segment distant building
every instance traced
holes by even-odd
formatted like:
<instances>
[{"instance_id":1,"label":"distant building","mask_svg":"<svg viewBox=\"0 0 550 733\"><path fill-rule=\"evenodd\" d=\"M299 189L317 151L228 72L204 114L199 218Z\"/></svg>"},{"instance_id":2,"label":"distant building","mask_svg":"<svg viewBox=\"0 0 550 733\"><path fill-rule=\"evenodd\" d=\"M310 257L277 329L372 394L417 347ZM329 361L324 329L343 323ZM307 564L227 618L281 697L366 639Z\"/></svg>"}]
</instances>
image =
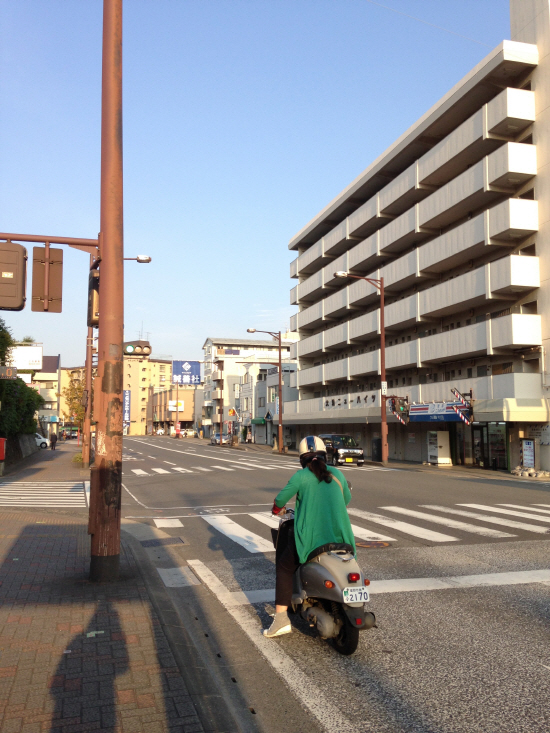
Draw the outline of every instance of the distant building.
<instances>
[{"instance_id":1,"label":"distant building","mask_svg":"<svg viewBox=\"0 0 550 733\"><path fill-rule=\"evenodd\" d=\"M124 427L125 434L132 435L147 435L147 424L148 404L151 394L164 390L171 385L171 373L172 365L171 360L151 358L151 343L143 340L124 342L123 349L123 388L125 392L129 392L130 412L130 420Z\"/></svg>"},{"instance_id":2,"label":"distant building","mask_svg":"<svg viewBox=\"0 0 550 733\"><path fill-rule=\"evenodd\" d=\"M43 356L41 370L34 374L34 378L31 384L45 400L45 404L38 412L38 419L41 429L47 437L58 430L58 424L60 420L60 403L61 359L59 355L57 356Z\"/></svg>"},{"instance_id":3,"label":"distant building","mask_svg":"<svg viewBox=\"0 0 550 733\"><path fill-rule=\"evenodd\" d=\"M151 387L149 391L149 397L147 419L147 430L148 434L156 433L159 429L163 430L165 435L176 434L176 423L179 422L181 430L188 429L196 429L196 400L202 406L202 385L190 385L178 386L172 385L168 388L158 390ZM178 403L178 409L176 413L176 399Z\"/></svg>"}]
</instances>

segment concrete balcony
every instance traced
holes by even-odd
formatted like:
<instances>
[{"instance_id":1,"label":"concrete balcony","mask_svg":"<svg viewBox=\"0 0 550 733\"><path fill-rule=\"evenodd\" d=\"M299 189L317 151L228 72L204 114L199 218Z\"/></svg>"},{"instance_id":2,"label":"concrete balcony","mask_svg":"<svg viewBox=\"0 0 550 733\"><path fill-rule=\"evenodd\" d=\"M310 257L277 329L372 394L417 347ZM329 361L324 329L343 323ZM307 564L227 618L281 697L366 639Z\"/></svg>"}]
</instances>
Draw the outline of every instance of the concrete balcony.
<instances>
[{"instance_id":1,"label":"concrete balcony","mask_svg":"<svg viewBox=\"0 0 550 733\"><path fill-rule=\"evenodd\" d=\"M418 163L418 178L421 183L442 186L503 144L501 136L513 137L534 121L535 108L534 101L534 92L512 88L507 88L463 123L421 158Z\"/></svg>"},{"instance_id":2,"label":"concrete balcony","mask_svg":"<svg viewBox=\"0 0 550 733\"><path fill-rule=\"evenodd\" d=\"M420 272L418 266L418 248L407 254L387 264L380 269L380 277L384 277L384 285L385 289L388 293L400 291L413 286L421 278L429 276Z\"/></svg>"},{"instance_id":3,"label":"concrete balcony","mask_svg":"<svg viewBox=\"0 0 550 733\"><path fill-rule=\"evenodd\" d=\"M348 301L349 305L358 306L365 306L375 301L379 296L379 291L374 285L364 280L356 280L345 289L342 293L347 291L348 295ZM380 271L377 270L368 274L370 278L376 279L380 279Z\"/></svg>"},{"instance_id":4,"label":"concrete balcony","mask_svg":"<svg viewBox=\"0 0 550 733\"><path fill-rule=\"evenodd\" d=\"M40 396L43 397L46 402L57 402L58 398L56 389L48 388L41 388L39 391Z\"/></svg>"},{"instance_id":5,"label":"concrete balcony","mask_svg":"<svg viewBox=\"0 0 550 733\"><path fill-rule=\"evenodd\" d=\"M349 327L349 337L350 341L359 341L372 339L375 336L380 333L380 313L379 308L375 310L348 321Z\"/></svg>"},{"instance_id":6,"label":"concrete balcony","mask_svg":"<svg viewBox=\"0 0 550 733\"><path fill-rule=\"evenodd\" d=\"M500 318L491 319L491 344L493 349L512 349L533 346L539 346L542 344L541 315L519 314L511 314Z\"/></svg>"},{"instance_id":7,"label":"concrete balcony","mask_svg":"<svg viewBox=\"0 0 550 733\"><path fill-rule=\"evenodd\" d=\"M292 351L291 354L291 358L296 358L311 357L322 353L324 349L324 339L325 333L323 332L306 338L295 344L296 348L296 356L292 357Z\"/></svg>"},{"instance_id":8,"label":"concrete balcony","mask_svg":"<svg viewBox=\"0 0 550 733\"><path fill-rule=\"evenodd\" d=\"M484 254L488 247L512 244L515 241L523 239L538 231L538 205L537 201L510 198L479 215L418 248L419 258L419 271L431 273L443 272Z\"/></svg>"},{"instance_id":9,"label":"concrete balcony","mask_svg":"<svg viewBox=\"0 0 550 733\"><path fill-rule=\"evenodd\" d=\"M348 217L348 236L355 236L367 237L386 223L392 217L381 213L379 206L379 195L377 194L367 201Z\"/></svg>"},{"instance_id":10,"label":"concrete balcony","mask_svg":"<svg viewBox=\"0 0 550 733\"><path fill-rule=\"evenodd\" d=\"M290 372L289 380L289 384L290 388L297 388L298 384L298 382L297 378L298 372L296 371L291 373Z\"/></svg>"},{"instance_id":11,"label":"concrete balcony","mask_svg":"<svg viewBox=\"0 0 550 733\"><path fill-rule=\"evenodd\" d=\"M350 378L353 377L380 373L380 351L379 349L372 351L357 355L349 358L349 372Z\"/></svg>"},{"instance_id":12,"label":"concrete balcony","mask_svg":"<svg viewBox=\"0 0 550 733\"><path fill-rule=\"evenodd\" d=\"M336 256L342 253L347 249L349 244L347 240L347 221L344 220L323 237L323 243L325 255Z\"/></svg>"},{"instance_id":13,"label":"concrete balcony","mask_svg":"<svg viewBox=\"0 0 550 733\"><path fill-rule=\"evenodd\" d=\"M382 253L380 249L380 231L378 231L355 246L348 253L348 266L350 271L357 274L367 272L371 270L381 262L389 257L389 253Z\"/></svg>"},{"instance_id":14,"label":"concrete balcony","mask_svg":"<svg viewBox=\"0 0 550 733\"><path fill-rule=\"evenodd\" d=\"M350 307L350 291L352 286L348 286L326 298L323 302L324 304L324 313L325 317L330 316L333 318L339 317L346 314ZM360 283L364 281L356 281Z\"/></svg>"},{"instance_id":15,"label":"concrete balcony","mask_svg":"<svg viewBox=\"0 0 550 733\"><path fill-rule=\"evenodd\" d=\"M326 257L324 253L324 240L320 239L296 259L296 269L297 275L311 274L321 268L332 257Z\"/></svg>"},{"instance_id":16,"label":"concrete balcony","mask_svg":"<svg viewBox=\"0 0 550 733\"><path fill-rule=\"evenodd\" d=\"M385 326L386 330L401 330L405 328L413 326L419 319L418 315L419 309L418 302L419 298L419 294L417 293L410 296L394 302L385 307Z\"/></svg>"},{"instance_id":17,"label":"concrete balcony","mask_svg":"<svg viewBox=\"0 0 550 733\"><path fill-rule=\"evenodd\" d=\"M290 321L289 326L291 332L296 332L298 328L298 314L294 314L290 317Z\"/></svg>"},{"instance_id":18,"label":"concrete balcony","mask_svg":"<svg viewBox=\"0 0 550 733\"><path fill-rule=\"evenodd\" d=\"M298 303L298 285L292 288L290 292L290 305L297 305Z\"/></svg>"},{"instance_id":19,"label":"concrete balcony","mask_svg":"<svg viewBox=\"0 0 550 733\"><path fill-rule=\"evenodd\" d=\"M211 392L211 396L212 400L219 400L223 398L223 390L212 390Z\"/></svg>"},{"instance_id":20,"label":"concrete balcony","mask_svg":"<svg viewBox=\"0 0 550 733\"><path fill-rule=\"evenodd\" d=\"M223 379L223 372L220 370L213 370L211 374L211 380L213 381L217 381Z\"/></svg>"},{"instance_id":21,"label":"concrete balcony","mask_svg":"<svg viewBox=\"0 0 550 733\"><path fill-rule=\"evenodd\" d=\"M386 347L386 369L398 368L415 367L420 366L419 359L419 340L418 339Z\"/></svg>"},{"instance_id":22,"label":"concrete balcony","mask_svg":"<svg viewBox=\"0 0 550 733\"><path fill-rule=\"evenodd\" d=\"M293 386L291 378L291 387L294 386L301 388L310 385L322 384L324 381L323 370L325 365L321 365L297 371L297 384Z\"/></svg>"},{"instance_id":23,"label":"concrete balcony","mask_svg":"<svg viewBox=\"0 0 550 733\"><path fill-rule=\"evenodd\" d=\"M297 314L295 319L296 327L294 330L307 329L312 329L321 325L325 317L325 301L319 301L308 308L301 311Z\"/></svg>"},{"instance_id":24,"label":"concrete balcony","mask_svg":"<svg viewBox=\"0 0 550 733\"><path fill-rule=\"evenodd\" d=\"M386 225L380 232L380 254L390 254L400 252L414 244L424 240L430 236L429 232L421 231L418 222L418 207L416 205Z\"/></svg>"},{"instance_id":25,"label":"concrete balcony","mask_svg":"<svg viewBox=\"0 0 550 733\"><path fill-rule=\"evenodd\" d=\"M419 204L418 222L420 227L436 229L444 227L467 215L469 211L489 205L496 198L502 195L503 189L511 191L536 174L536 148L532 145L517 143L507 143L445 185Z\"/></svg>"},{"instance_id":26,"label":"concrete balcony","mask_svg":"<svg viewBox=\"0 0 550 733\"><path fill-rule=\"evenodd\" d=\"M488 322L484 322L430 336L420 339L420 354L422 365L439 362L456 360L467 357L473 357L487 354L488 342L487 334L490 326Z\"/></svg>"},{"instance_id":27,"label":"concrete balcony","mask_svg":"<svg viewBox=\"0 0 550 733\"><path fill-rule=\"evenodd\" d=\"M488 266L490 270L489 275L491 293L505 297L511 295L525 292L540 287L540 269L538 257L513 255L493 262Z\"/></svg>"},{"instance_id":28,"label":"concrete balcony","mask_svg":"<svg viewBox=\"0 0 550 733\"><path fill-rule=\"evenodd\" d=\"M328 363L324 365L324 379L325 383L336 381L340 381L348 379L349 373L349 359L345 358L334 362Z\"/></svg>"},{"instance_id":29,"label":"concrete balcony","mask_svg":"<svg viewBox=\"0 0 550 733\"><path fill-rule=\"evenodd\" d=\"M336 271L348 271L348 252L345 252L320 270L310 276L294 288L295 294L291 297L295 297L297 302L314 302L324 296L327 289L339 289L345 285L345 281L334 277Z\"/></svg>"},{"instance_id":30,"label":"concrete balcony","mask_svg":"<svg viewBox=\"0 0 550 733\"><path fill-rule=\"evenodd\" d=\"M297 278L298 276L298 258L297 258L290 263L290 278Z\"/></svg>"},{"instance_id":31,"label":"concrete balcony","mask_svg":"<svg viewBox=\"0 0 550 733\"><path fill-rule=\"evenodd\" d=\"M349 330L350 322L345 322L324 332L324 346L325 350L336 349L341 348L350 343L349 338Z\"/></svg>"}]
</instances>

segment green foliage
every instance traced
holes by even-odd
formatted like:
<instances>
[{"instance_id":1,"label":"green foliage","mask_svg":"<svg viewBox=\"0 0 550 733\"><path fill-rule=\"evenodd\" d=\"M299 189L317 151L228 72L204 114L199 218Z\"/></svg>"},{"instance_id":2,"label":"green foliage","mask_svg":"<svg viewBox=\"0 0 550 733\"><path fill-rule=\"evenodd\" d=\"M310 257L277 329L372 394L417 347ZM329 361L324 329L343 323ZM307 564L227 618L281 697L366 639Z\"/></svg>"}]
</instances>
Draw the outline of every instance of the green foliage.
<instances>
[{"instance_id":1,"label":"green foliage","mask_svg":"<svg viewBox=\"0 0 550 733\"><path fill-rule=\"evenodd\" d=\"M83 461L81 452L79 452L74 455L72 459L72 462L78 463L82 463Z\"/></svg>"},{"instance_id":2,"label":"green foliage","mask_svg":"<svg viewBox=\"0 0 550 733\"><path fill-rule=\"evenodd\" d=\"M0 381L0 400L2 408L0 412L0 437L13 437L19 434L34 433L37 429L35 417L35 412L43 406L44 400L37 391L29 387L21 379Z\"/></svg>"},{"instance_id":3,"label":"green foliage","mask_svg":"<svg viewBox=\"0 0 550 733\"><path fill-rule=\"evenodd\" d=\"M82 404L82 400L84 391L84 383L80 380L71 378L68 386L62 390L62 395L66 402L68 411L63 411L63 416L65 420L75 423L82 429L85 413L85 409Z\"/></svg>"},{"instance_id":4,"label":"green foliage","mask_svg":"<svg viewBox=\"0 0 550 733\"><path fill-rule=\"evenodd\" d=\"M0 317L0 365L6 366L6 359L8 355L11 348L15 343L11 333L9 329L6 325L4 321Z\"/></svg>"}]
</instances>

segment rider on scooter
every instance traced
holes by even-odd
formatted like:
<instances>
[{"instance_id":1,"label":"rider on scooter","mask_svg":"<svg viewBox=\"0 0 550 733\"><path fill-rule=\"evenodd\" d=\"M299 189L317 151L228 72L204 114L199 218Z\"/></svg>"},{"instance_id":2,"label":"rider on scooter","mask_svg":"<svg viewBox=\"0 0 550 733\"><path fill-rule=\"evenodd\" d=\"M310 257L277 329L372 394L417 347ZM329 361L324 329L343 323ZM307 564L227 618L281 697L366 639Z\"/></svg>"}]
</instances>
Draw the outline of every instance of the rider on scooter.
<instances>
[{"instance_id":1,"label":"rider on scooter","mask_svg":"<svg viewBox=\"0 0 550 733\"><path fill-rule=\"evenodd\" d=\"M302 468L293 475L286 486L276 497L272 510L272 514L279 514L290 499L296 495L294 541L288 544L276 564L276 611L272 625L263 631L264 636L272 637L290 633L292 629L287 610L292 598L293 576L299 565L305 563L313 550L329 543L346 543L355 548L355 541L346 507L351 499L351 493L344 475L339 469L326 465L326 449L323 441L318 436L309 436L300 441L299 450Z\"/></svg>"}]
</instances>

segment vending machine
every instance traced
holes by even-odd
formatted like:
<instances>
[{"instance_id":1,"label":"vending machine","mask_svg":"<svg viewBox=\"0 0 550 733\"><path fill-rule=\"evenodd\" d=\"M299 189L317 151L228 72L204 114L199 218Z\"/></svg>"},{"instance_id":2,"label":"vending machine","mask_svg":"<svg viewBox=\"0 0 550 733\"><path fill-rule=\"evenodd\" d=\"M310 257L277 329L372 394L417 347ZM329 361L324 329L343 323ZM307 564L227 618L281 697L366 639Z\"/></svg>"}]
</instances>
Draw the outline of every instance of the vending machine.
<instances>
[{"instance_id":1,"label":"vending machine","mask_svg":"<svg viewBox=\"0 0 550 733\"><path fill-rule=\"evenodd\" d=\"M451 466L452 464L450 449L449 432L445 431L428 431L427 436L428 463L443 466Z\"/></svg>"}]
</instances>

